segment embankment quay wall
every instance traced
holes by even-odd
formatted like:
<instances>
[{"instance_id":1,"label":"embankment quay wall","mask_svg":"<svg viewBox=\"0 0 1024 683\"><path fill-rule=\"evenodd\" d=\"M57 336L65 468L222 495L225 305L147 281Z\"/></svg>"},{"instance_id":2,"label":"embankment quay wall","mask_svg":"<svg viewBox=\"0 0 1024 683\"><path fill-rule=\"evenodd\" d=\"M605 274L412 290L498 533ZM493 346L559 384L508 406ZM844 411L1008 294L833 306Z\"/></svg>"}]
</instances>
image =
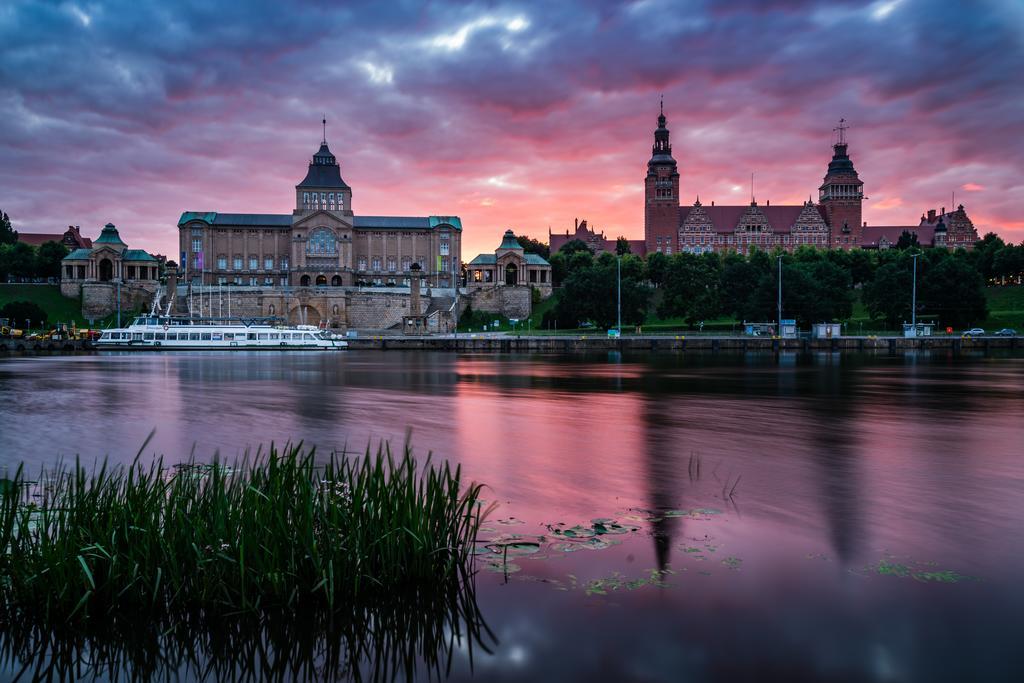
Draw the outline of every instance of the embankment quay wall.
<instances>
[{"instance_id":1,"label":"embankment quay wall","mask_svg":"<svg viewBox=\"0 0 1024 683\"><path fill-rule=\"evenodd\" d=\"M982 351L997 350L1024 350L1024 337L930 337L911 339L900 337L845 337L829 339L777 339L753 337L726 337L646 336L615 339L599 336L579 335L538 336L484 335L459 334L457 338L449 335L421 337L372 336L348 340L351 349L420 350L438 350L474 352L560 352L565 353L601 351L645 352L658 351L723 352L774 351L899 352L917 350Z\"/></svg>"},{"instance_id":2,"label":"embankment quay wall","mask_svg":"<svg viewBox=\"0 0 1024 683\"><path fill-rule=\"evenodd\" d=\"M63 353L93 350L92 343L84 340L68 340L64 341L52 340L39 340L4 338L0 338L0 355L7 353Z\"/></svg>"},{"instance_id":3,"label":"embankment quay wall","mask_svg":"<svg viewBox=\"0 0 1024 683\"><path fill-rule=\"evenodd\" d=\"M846 337L820 340L729 337L644 336L613 339L597 336L528 336L496 335L490 336L462 334L457 336L369 336L348 339L350 349L453 351L466 352L538 352L577 353L611 351L636 352L742 352L765 351L886 352L895 353L924 350L943 350L955 352L1024 351L1024 337L980 337L976 338L938 337L911 339L899 337ZM81 340L56 341L11 339L0 339L0 354L81 352L95 349L91 343Z\"/></svg>"}]
</instances>

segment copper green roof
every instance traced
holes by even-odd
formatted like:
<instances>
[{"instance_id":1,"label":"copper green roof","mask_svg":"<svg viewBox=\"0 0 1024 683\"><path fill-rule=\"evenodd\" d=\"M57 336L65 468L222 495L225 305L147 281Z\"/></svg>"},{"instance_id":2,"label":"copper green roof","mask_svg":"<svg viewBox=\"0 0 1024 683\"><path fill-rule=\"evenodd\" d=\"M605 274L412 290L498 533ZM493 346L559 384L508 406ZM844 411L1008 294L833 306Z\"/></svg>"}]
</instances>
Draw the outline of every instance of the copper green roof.
<instances>
[{"instance_id":1,"label":"copper green roof","mask_svg":"<svg viewBox=\"0 0 1024 683\"><path fill-rule=\"evenodd\" d=\"M156 261L156 259L146 251L139 249L126 249L122 256L123 260L140 261Z\"/></svg>"},{"instance_id":2,"label":"copper green roof","mask_svg":"<svg viewBox=\"0 0 1024 683\"><path fill-rule=\"evenodd\" d=\"M523 248L518 241L512 230L505 231L502 242L498 248L499 249L511 249L522 250Z\"/></svg>"},{"instance_id":3,"label":"copper green roof","mask_svg":"<svg viewBox=\"0 0 1024 683\"><path fill-rule=\"evenodd\" d=\"M64 257L64 260L72 259L73 260L83 260L88 259L91 253L91 249L80 248L74 250Z\"/></svg>"},{"instance_id":4,"label":"copper green roof","mask_svg":"<svg viewBox=\"0 0 1024 683\"><path fill-rule=\"evenodd\" d=\"M125 243L122 241L116 228L112 223L108 223L102 230L100 236L94 241L94 245L99 244L111 244L125 246Z\"/></svg>"},{"instance_id":5,"label":"copper green roof","mask_svg":"<svg viewBox=\"0 0 1024 683\"><path fill-rule=\"evenodd\" d=\"M475 266L495 265L497 258L495 254L479 254L469 262L468 266ZM524 259L528 265L550 266L550 263L538 254L530 253L524 253Z\"/></svg>"}]
</instances>

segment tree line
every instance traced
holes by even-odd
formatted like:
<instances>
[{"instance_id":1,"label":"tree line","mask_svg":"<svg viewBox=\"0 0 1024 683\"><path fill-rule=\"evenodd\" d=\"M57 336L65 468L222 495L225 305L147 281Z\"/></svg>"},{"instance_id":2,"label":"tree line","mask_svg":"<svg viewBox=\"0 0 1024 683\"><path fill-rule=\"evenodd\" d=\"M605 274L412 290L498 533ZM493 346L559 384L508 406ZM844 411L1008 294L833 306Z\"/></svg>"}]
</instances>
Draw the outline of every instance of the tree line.
<instances>
[{"instance_id":1,"label":"tree line","mask_svg":"<svg viewBox=\"0 0 1024 683\"><path fill-rule=\"evenodd\" d=\"M6 213L0 211L0 282L6 282L10 280L30 280L52 278L59 278L61 274L61 261L68 254L68 250L61 242L51 241L37 247L18 241L18 233L13 230L9 217Z\"/></svg>"},{"instance_id":2,"label":"tree line","mask_svg":"<svg viewBox=\"0 0 1024 683\"><path fill-rule=\"evenodd\" d=\"M842 322L851 318L858 294L870 317L890 330L911 319L912 289L916 259L918 317L933 320L941 326L964 327L983 321L987 315L986 282L1019 282L1024 265L1024 245L1007 244L990 233L971 250L919 249L911 239L901 240L900 248L885 250L825 250L803 245L793 252L753 250L748 256L736 253L672 254L653 253L644 258L629 253L593 255L583 242L574 239L549 257L559 297L543 323L545 327L574 328L587 321L601 327L614 327L617 316L617 276L620 268L622 325L637 326L652 318L681 318L689 327L718 319L765 322L776 320L778 278L781 264L783 318L794 318L802 328L818 322Z\"/></svg>"}]
</instances>

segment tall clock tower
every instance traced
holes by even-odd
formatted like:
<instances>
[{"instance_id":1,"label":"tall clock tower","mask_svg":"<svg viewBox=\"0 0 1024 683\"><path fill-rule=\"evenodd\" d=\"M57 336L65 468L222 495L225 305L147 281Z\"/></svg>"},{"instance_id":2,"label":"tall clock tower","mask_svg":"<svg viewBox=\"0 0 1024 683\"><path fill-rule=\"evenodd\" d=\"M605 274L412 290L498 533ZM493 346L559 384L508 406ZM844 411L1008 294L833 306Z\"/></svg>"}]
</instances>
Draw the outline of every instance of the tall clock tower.
<instances>
[{"instance_id":1,"label":"tall clock tower","mask_svg":"<svg viewBox=\"0 0 1024 683\"><path fill-rule=\"evenodd\" d=\"M836 130L836 141L833 145L834 152L822 184L819 189L819 209L830 230L830 247L846 250L861 246L863 233L862 225L863 184L849 156L846 135L847 126L845 120L841 119Z\"/></svg>"},{"instance_id":2,"label":"tall clock tower","mask_svg":"<svg viewBox=\"0 0 1024 683\"><path fill-rule=\"evenodd\" d=\"M672 156L669 131L667 127L662 102L658 118L658 125L654 133L654 143L652 149L652 156L647 165L647 173L645 179L645 206L644 221L646 249L648 254L658 252L670 254L678 252L679 207L679 175L676 162Z\"/></svg>"}]
</instances>

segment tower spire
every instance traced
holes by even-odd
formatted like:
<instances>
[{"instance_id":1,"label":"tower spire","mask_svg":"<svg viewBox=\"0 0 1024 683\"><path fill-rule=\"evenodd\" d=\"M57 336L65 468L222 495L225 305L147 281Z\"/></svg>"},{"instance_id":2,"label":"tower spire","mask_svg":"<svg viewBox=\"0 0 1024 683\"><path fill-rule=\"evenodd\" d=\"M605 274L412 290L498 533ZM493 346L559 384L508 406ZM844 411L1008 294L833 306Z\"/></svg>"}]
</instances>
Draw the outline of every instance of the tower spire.
<instances>
[{"instance_id":1,"label":"tower spire","mask_svg":"<svg viewBox=\"0 0 1024 683\"><path fill-rule=\"evenodd\" d=\"M322 121L323 131L322 144L326 144L326 115L324 114Z\"/></svg>"},{"instance_id":2,"label":"tower spire","mask_svg":"<svg viewBox=\"0 0 1024 683\"><path fill-rule=\"evenodd\" d=\"M841 118L839 121L839 125L832 130L837 133L837 144L842 145L846 145L845 132L849 127L846 123L845 118Z\"/></svg>"}]
</instances>

